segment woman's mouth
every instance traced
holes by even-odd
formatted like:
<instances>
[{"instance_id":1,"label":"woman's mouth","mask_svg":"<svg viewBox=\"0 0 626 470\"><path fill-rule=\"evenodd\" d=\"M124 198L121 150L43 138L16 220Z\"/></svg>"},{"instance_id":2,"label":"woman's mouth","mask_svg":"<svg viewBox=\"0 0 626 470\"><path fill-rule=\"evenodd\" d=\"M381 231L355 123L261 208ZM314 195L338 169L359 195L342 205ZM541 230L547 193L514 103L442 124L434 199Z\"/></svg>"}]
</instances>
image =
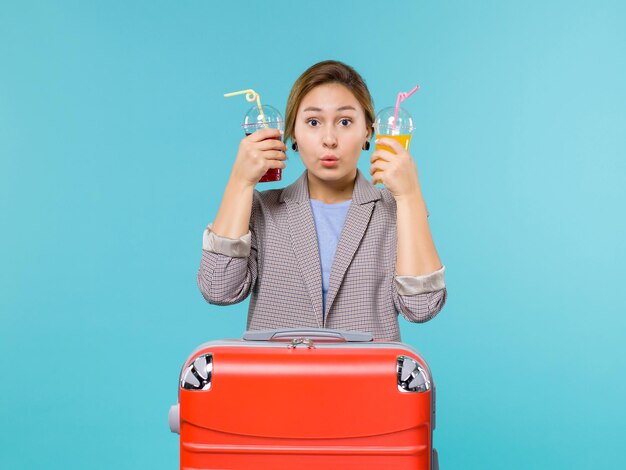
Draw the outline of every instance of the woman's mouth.
<instances>
[{"instance_id":1,"label":"woman's mouth","mask_svg":"<svg viewBox=\"0 0 626 470\"><path fill-rule=\"evenodd\" d=\"M336 157L332 155L328 155L323 157L322 156L321 163L324 167L332 167L337 165L338 161L337 157Z\"/></svg>"}]
</instances>

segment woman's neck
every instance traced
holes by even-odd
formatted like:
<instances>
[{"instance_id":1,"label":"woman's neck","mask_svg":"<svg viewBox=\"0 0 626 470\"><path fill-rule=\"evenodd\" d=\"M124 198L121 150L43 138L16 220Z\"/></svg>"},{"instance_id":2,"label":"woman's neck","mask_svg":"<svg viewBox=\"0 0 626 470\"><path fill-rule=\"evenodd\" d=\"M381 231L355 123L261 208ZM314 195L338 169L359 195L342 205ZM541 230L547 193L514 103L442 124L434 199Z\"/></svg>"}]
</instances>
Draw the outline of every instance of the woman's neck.
<instances>
[{"instance_id":1,"label":"woman's neck","mask_svg":"<svg viewBox=\"0 0 626 470\"><path fill-rule=\"evenodd\" d=\"M356 182L357 170L353 173L340 180L334 181L328 181L322 180L314 176L307 172L309 195L311 199L318 200L328 204L331 204L348 200L352 198L355 182Z\"/></svg>"}]
</instances>

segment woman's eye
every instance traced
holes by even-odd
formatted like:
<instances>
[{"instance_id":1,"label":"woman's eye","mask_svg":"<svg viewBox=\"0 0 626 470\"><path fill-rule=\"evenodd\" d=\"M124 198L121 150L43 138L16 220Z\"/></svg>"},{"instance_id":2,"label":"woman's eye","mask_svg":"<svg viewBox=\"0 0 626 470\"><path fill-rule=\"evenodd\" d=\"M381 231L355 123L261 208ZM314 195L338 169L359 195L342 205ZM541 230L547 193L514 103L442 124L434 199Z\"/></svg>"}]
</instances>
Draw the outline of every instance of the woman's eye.
<instances>
[{"instance_id":1,"label":"woman's eye","mask_svg":"<svg viewBox=\"0 0 626 470\"><path fill-rule=\"evenodd\" d=\"M317 126L319 123L319 121L315 119L311 119L307 122L313 127L317 127Z\"/></svg>"},{"instance_id":2,"label":"woman's eye","mask_svg":"<svg viewBox=\"0 0 626 470\"><path fill-rule=\"evenodd\" d=\"M343 119L339 122L341 122L342 126L346 126L346 127L350 125L351 124L351 120L349 119Z\"/></svg>"}]
</instances>

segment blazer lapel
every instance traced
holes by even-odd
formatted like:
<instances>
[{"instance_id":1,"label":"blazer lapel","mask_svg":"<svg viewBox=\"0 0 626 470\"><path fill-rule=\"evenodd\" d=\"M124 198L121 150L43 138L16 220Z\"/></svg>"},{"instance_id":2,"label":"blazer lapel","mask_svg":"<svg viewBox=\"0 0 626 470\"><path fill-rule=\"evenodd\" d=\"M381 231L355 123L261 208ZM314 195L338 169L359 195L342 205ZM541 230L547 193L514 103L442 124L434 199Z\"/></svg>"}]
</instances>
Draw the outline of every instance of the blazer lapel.
<instances>
[{"instance_id":1,"label":"blazer lapel","mask_svg":"<svg viewBox=\"0 0 626 470\"><path fill-rule=\"evenodd\" d=\"M316 322L320 328L323 324L323 309L321 265L316 231L312 211L310 206L308 188L307 173L306 170L299 179L284 189L279 200L286 203L292 244L303 279L311 299L314 311L312 313L316 318Z\"/></svg>"},{"instance_id":2,"label":"blazer lapel","mask_svg":"<svg viewBox=\"0 0 626 470\"><path fill-rule=\"evenodd\" d=\"M326 304L326 310L324 314L324 327L329 312L347 270L364 235L370 220L376 201L381 198L380 190L365 179L357 168L357 176L353 193L352 203L349 209L341 234L332 265Z\"/></svg>"},{"instance_id":3,"label":"blazer lapel","mask_svg":"<svg viewBox=\"0 0 626 470\"><path fill-rule=\"evenodd\" d=\"M323 309L322 278L320 257L314 220L309 200L307 170L295 182L284 188L278 201L286 204L289 222L291 240L300 270L311 299L317 323L321 327L325 326L327 316L343 279L368 226L376 201L381 199L381 190L365 179L358 168L353 194L352 202L345 221L332 265L325 313Z\"/></svg>"}]
</instances>

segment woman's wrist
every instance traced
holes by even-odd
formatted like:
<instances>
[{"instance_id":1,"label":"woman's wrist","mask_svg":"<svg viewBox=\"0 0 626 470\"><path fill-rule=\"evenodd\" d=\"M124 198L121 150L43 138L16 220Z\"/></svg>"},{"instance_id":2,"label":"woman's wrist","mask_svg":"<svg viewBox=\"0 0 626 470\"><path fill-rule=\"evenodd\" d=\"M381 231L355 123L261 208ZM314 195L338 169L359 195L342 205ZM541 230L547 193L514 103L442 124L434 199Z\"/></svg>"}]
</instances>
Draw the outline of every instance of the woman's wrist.
<instances>
[{"instance_id":1,"label":"woman's wrist","mask_svg":"<svg viewBox=\"0 0 626 470\"><path fill-rule=\"evenodd\" d=\"M232 173L227 184L227 188L229 188L235 191L244 191L254 189L256 185L256 183L251 182L242 177L239 177L236 173Z\"/></svg>"},{"instance_id":2,"label":"woman's wrist","mask_svg":"<svg viewBox=\"0 0 626 470\"><path fill-rule=\"evenodd\" d=\"M425 206L425 202L422 194L420 188L414 191L406 194L395 196L396 204L409 205Z\"/></svg>"}]
</instances>

